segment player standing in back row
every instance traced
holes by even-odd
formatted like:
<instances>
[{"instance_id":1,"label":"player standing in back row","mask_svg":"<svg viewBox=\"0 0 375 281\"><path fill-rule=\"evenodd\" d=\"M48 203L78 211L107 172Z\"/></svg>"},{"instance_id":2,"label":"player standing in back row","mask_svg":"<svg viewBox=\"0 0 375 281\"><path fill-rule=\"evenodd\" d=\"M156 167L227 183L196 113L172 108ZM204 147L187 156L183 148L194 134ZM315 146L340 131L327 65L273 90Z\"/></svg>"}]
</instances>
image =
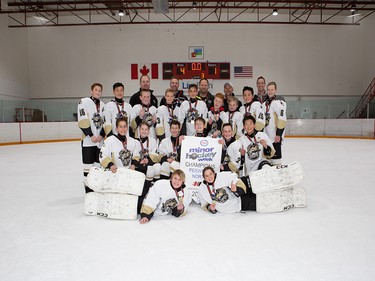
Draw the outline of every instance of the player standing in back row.
<instances>
[{"instance_id":1,"label":"player standing in back row","mask_svg":"<svg viewBox=\"0 0 375 281\"><path fill-rule=\"evenodd\" d=\"M264 132L266 133L272 142L276 152L272 159L272 164L276 165L280 165L282 157L281 148L283 138L284 138L287 119L286 114L286 102L276 97L277 87L276 82L270 82L267 86L267 98L263 105L263 109L265 113L266 124Z\"/></svg>"},{"instance_id":2,"label":"player standing in back row","mask_svg":"<svg viewBox=\"0 0 375 281\"><path fill-rule=\"evenodd\" d=\"M103 126L105 121L104 112L105 104L100 99L102 94L103 86L99 83L94 83L91 87L91 97L82 98L78 106L78 125L82 132L81 144L82 150L83 173L85 181L90 168L96 163L99 167L99 153L102 146L105 134ZM92 192L92 190L84 184L85 192Z\"/></svg>"}]
</instances>

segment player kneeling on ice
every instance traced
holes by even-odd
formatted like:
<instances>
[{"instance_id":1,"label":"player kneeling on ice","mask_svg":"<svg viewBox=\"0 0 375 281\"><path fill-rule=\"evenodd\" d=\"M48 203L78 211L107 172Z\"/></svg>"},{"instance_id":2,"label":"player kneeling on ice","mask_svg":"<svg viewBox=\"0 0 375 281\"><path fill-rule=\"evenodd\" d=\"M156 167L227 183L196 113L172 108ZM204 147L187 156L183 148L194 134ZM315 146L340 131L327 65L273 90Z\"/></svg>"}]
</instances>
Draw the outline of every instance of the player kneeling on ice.
<instances>
[{"instance_id":1,"label":"player kneeling on ice","mask_svg":"<svg viewBox=\"0 0 375 281\"><path fill-rule=\"evenodd\" d=\"M142 149L140 143L136 140L128 136L128 121L126 117L121 117L116 120L116 127L117 135L112 135L108 137L105 141L103 146L100 152L100 162L103 168L109 169L111 172L116 173L119 167L124 167L129 169L134 170L141 165L140 163L141 159L139 154ZM150 183L146 181L145 182L142 193L139 198L140 206L144 197L147 193L150 187Z\"/></svg>"},{"instance_id":2,"label":"player kneeling on ice","mask_svg":"<svg viewBox=\"0 0 375 281\"><path fill-rule=\"evenodd\" d=\"M172 214L173 216L178 217L184 214L191 201L191 196L189 191L185 189L185 175L182 170L176 169L172 174L170 180L162 179L155 182L154 186L150 189L145 199L144 199L140 213L141 217L140 222L142 224L149 222L155 213L162 215Z\"/></svg>"},{"instance_id":3,"label":"player kneeling on ice","mask_svg":"<svg viewBox=\"0 0 375 281\"><path fill-rule=\"evenodd\" d=\"M270 139L266 134L262 132L258 132L255 128L256 124L256 119L251 115L245 115L243 122L245 133L238 141L242 144L241 154L244 158L245 165L244 174L249 175L254 171L262 169L264 166L268 167L272 166L270 160L273 156L275 154L275 150Z\"/></svg>"}]
</instances>

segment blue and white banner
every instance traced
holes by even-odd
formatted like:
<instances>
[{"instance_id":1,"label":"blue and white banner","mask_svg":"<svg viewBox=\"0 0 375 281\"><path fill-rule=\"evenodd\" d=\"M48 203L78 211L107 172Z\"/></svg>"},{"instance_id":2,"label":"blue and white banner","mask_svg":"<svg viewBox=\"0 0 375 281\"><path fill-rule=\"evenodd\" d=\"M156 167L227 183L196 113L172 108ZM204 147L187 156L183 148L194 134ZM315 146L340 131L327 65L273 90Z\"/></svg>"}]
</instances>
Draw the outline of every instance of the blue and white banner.
<instances>
[{"instance_id":1,"label":"blue and white banner","mask_svg":"<svg viewBox=\"0 0 375 281\"><path fill-rule=\"evenodd\" d=\"M180 169L184 171L186 178L185 183L188 188L196 188L199 183L203 181L202 170L207 166L212 166L216 172L220 172L220 167L222 150L222 146L217 138L216 139L208 137L204 138L200 137L189 136L185 136L182 142L181 150L180 165Z\"/></svg>"}]
</instances>

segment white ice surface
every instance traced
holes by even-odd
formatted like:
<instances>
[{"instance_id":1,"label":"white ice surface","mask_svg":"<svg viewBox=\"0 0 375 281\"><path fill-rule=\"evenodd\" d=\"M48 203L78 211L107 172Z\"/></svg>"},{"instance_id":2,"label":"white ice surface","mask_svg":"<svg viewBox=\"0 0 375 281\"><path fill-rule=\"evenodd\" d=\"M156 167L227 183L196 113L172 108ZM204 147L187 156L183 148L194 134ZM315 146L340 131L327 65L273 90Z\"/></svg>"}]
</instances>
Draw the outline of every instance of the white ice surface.
<instances>
[{"instance_id":1,"label":"white ice surface","mask_svg":"<svg viewBox=\"0 0 375 281\"><path fill-rule=\"evenodd\" d=\"M76 142L7 146L0 147L0 281L87 280L127 280L131 281L142 280L312 280L375 280L375 142L370 140L312 139L286 139L283 146L284 162L301 161L306 174L304 185L307 191L307 207L274 214L261 214L253 212L226 215L205 213L196 204L190 208L187 215L181 218L168 217L154 217L150 223L141 226L137 221L120 221L82 215L83 195L80 143Z\"/></svg>"}]
</instances>

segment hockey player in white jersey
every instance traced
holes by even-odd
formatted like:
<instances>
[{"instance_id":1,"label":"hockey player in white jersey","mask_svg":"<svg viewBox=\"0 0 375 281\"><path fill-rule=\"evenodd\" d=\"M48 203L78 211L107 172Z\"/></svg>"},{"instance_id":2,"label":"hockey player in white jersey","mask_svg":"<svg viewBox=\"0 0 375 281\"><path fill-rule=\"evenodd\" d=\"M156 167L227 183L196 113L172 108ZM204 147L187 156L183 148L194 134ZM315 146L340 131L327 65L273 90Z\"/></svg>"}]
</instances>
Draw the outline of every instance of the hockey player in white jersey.
<instances>
[{"instance_id":1,"label":"hockey player in white jersey","mask_svg":"<svg viewBox=\"0 0 375 281\"><path fill-rule=\"evenodd\" d=\"M225 123L222 127L222 138L219 142L222 146L222 155L221 160L220 171L229 171L233 172L238 173L241 166L241 152L240 154L241 147L241 143L235 139L232 127L230 123Z\"/></svg>"},{"instance_id":2,"label":"hockey player in white jersey","mask_svg":"<svg viewBox=\"0 0 375 281\"><path fill-rule=\"evenodd\" d=\"M195 84L190 84L188 89L188 93L190 98L182 103L180 107L179 116L179 120L182 125L181 134L184 135L192 136L195 134L194 125L194 120L199 116L205 118L207 117L207 108L205 102L197 99L198 90L198 86Z\"/></svg>"},{"instance_id":3,"label":"hockey player in white jersey","mask_svg":"<svg viewBox=\"0 0 375 281\"><path fill-rule=\"evenodd\" d=\"M204 181L199 185L198 192L201 202L201 208L214 214L218 213L234 213L242 211L255 211L263 213L280 212L290 210L296 207L305 207L305 194L303 189L298 189L294 190L293 188L273 190L255 194L252 189L250 178L246 176L239 179L235 173L227 172L223 172L215 173L212 167L208 166L203 169L203 175Z\"/></svg>"},{"instance_id":4,"label":"hockey player in white jersey","mask_svg":"<svg viewBox=\"0 0 375 281\"><path fill-rule=\"evenodd\" d=\"M260 169L262 169L264 165L271 166L270 160L273 156L275 152L272 143L266 134L262 132L257 132L255 129L255 119L252 115L248 115L244 117L243 122L245 133L239 140L241 143L241 154L245 157L245 161L244 175L250 175L251 172Z\"/></svg>"},{"instance_id":5,"label":"hockey player in white jersey","mask_svg":"<svg viewBox=\"0 0 375 281\"><path fill-rule=\"evenodd\" d=\"M236 173L228 172L223 172L215 173L214 169L210 166L208 166L203 169L203 175L204 181L198 186L198 192L201 202L201 208L214 214L218 212L221 213L234 213L247 210L255 210L255 198L246 195L246 185L238 178Z\"/></svg>"},{"instance_id":6,"label":"hockey player in white jersey","mask_svg":"<svg viewBox=\"0 0 375 281\"><path fill-rule=\"evenodd\" d=\"M176 217L179 217L185 213L191 201L191 195L190 191L185 189L185 175L183 171L178 169L173 172L170 180L161 180L157 181L154 185L149 191L142 205L140 213L140 223L144 224L150 221L154 214L157 215L166 215L170 214Z\"/></svg>"},{"instance_id":7,"label":"hockey player in white jersey","mask_svg":"<svg viewBox=\"0 0 375 281\"><path fill-rule=\"evenodd\" d=\"M281 147L282 143L285 133L285 129L287 121L286 110L286 105L285 101L276 97L277 87L276 82L270 82L267 86L267 98L263 105L263 108L265 112L266 124L264 132L266 133L272 142L276 152L272 159L272 163L276 165L280 165L282 157Z\"/></svg>"},{"instance_id":8,"label":"hockey player in white jersey","mask_svg":"<svg viewBox=\"0 0 375 281\"><path fill-rule=\"evenodd\" d=\"M251 87L245 86L243 89L243 96L244 104L240 107L240 111L243 116L249 115L253 116L256 120L256 124L255 129L258 131L264 130L263 129L265 125L265 121L264 112L263 112L261 103L258 101L254 100L254 95L253 88Z\"/></svg>"},{"instance_id":9,"label":"hockey player in white jersey","mask_svg":"<svg viewBox=\"0 0 375 281\"><path fill-rule=\"evenodd\" d=\"M171 136L168 138L164 138L159 145L159 150L158 148L159 154L161 167L160 178L163 179L170 179L170 173L180 168L180 164L181 144L180 128L181 126L179 122L174 119L171 123L170 128Z\"/></svg>"},{"instance_id":10,"label":"hockey player in white jersey","mask_svg":"<svg viewBox=\"0 0 375 281\"><path fill-rule=\"evenodd\" d=\"M210 108L207 115L207 136L214 138L221 137L221 133L222 125L228 121L225 114L223 104L224 106L224 94L220 93L217 93L214 98L214 103L213 107Z\"/></svg>"},{"instance_id":11,"label":"hockey player in white jersey","mask_svg":"<svg viewBox=\"0 0 375 281\"><path fill-rule=\"evenodd\" d=\"M140 143L136 140L128 136L127 135L128 126L126 118L119 118L116 122L116 126L117 134L111 136L106 139L100 153L100 162L103 167L109 169L114 173L116 173L118 167L125 167L134 170L140 165L140 154L141 148ZM138 206L138 213L142 202L150 187L150 185L145 180L142 193L139 197Z\"/></svg>"},{"instance_id":12,"label":"hockey player in white jersey","mask_svg":"<svg viewBox=\"0 0 375 281\"><path fill-rule=\"evenodd\" d=\"M206 121L202 116L201 118L200 116L196 118L194 122L194 126L195 132L194 136L197 137L207 137L206 122ZM184 137L183 135L182 138Z\"/></svg>"},{"instance_id":13,"label":"hockey player in white jersey","mask_svg":"<svg viewBox=\"0 0 375 281\"><path fill-rule=\"evenodd\" d=\"M126 117L129 125L134 118L133 107L128 103L124 101L124 84L118 82L113 85L113 92L115 99L107 103L105 107L105 132L107 137L113 134L117 134L116 127L116 120L121 117ZM129 134L129 129L128 132Z\"/></svg>"},{"instance_id":14,"label":"hockey player in white jersey","mask_svg":"<svg viewBox=\"0 0 375 281\"><path fill-rule=\"evenodd\" d=\"M237 110L239 102L237 98L235 97L229 97L227 101L228 103L228 110L225 114L225 118L226 122L230 123L232 127L234 133L234 137L235 136L237 140L243 133L243 114L238 111L240 110Z\"/></svg>"},{"instance_id":15,"label":"hockey player in white jersey","mask_svg":"<svg viewBox=\"0 0 375 281\"><path fill-rule=\"evenodd\" d=\"M78 125L82 132L81 144L82 150L83 172L85 180L90 169L96 162L99 166L99 154L105 134L103 126L105 121L104 113L105 105L100 99L102 94L103 86L99 83L94 83L91 87L91 97L82 98L78 106ZM92 191L92 190L85 185L85 189L86 193Z\"/></svg>"},{"instance_id":16,"label":"hockey player in white jersey","mask_svg":"<svg viewBox=\"0 0 375 281\"><path fill-rule=\"evenodd\" d=\"M152 181L160 179L160 169L161 167L159 161L159 157L157 153L157 141L154 139L149 137L149 124L142 122L139 126L138 131L139 129L139 136L138 140L140 144L141 149L139 153L140 161L139 159L139 164L136 168L136 170L141 172L146 175L146 182L151 186Z\"/></svg>"},{"instance_id":17,"label":"hockey player in white jersey","mask_svg":"<svg viewBox=\"0 0 375 281\"><path fill-rule=\"evenodd\" d=\"M164 138L168 138L171 136L170 131L170 125L173 120L178 120L179 112L180 109L177 102L175 102L175 97L174 93L172 89L168 88L165 92L164 100L165 104L158 107L157 112L157 117L156 132L157 136L160 140Z\"/></svg>"},{"instance_id":18,"label":"hockey player in white jersey","mask_svg":"<svg viewBox=\"0 0 375 281\"><path fill-rule=\"evenodd\" d=\"M140 157L139 153L141 149L139 142L132 138L127 135L128 126L126 118L123 117L116 120L116 126L117 134L111 136L106 139L102 148L100 152L100 162L103 167L109 169L115 173L118 167L125 167L130 169L135 170L135 167L139 165Z\"/></svg>"},{"instance_id":19,"label":"hockey player in white jersey","mask_svg":"<svg viewBox=\"0 0 375 281\"><path fill-rule=\"evenodd\" d=\"M157 122L157 118L156 114L157 112L157 108L151 104L151 94L150 90L141 89L140 93L140 97L142 104L137 104L133 107L134 115L135 117L130 125L134 133L135 138L139 138L138 131L138 127L142 122L146 122L150 127L150 137L156 140L156 136L155 127Z\"/></svg>"}]
</instances>

